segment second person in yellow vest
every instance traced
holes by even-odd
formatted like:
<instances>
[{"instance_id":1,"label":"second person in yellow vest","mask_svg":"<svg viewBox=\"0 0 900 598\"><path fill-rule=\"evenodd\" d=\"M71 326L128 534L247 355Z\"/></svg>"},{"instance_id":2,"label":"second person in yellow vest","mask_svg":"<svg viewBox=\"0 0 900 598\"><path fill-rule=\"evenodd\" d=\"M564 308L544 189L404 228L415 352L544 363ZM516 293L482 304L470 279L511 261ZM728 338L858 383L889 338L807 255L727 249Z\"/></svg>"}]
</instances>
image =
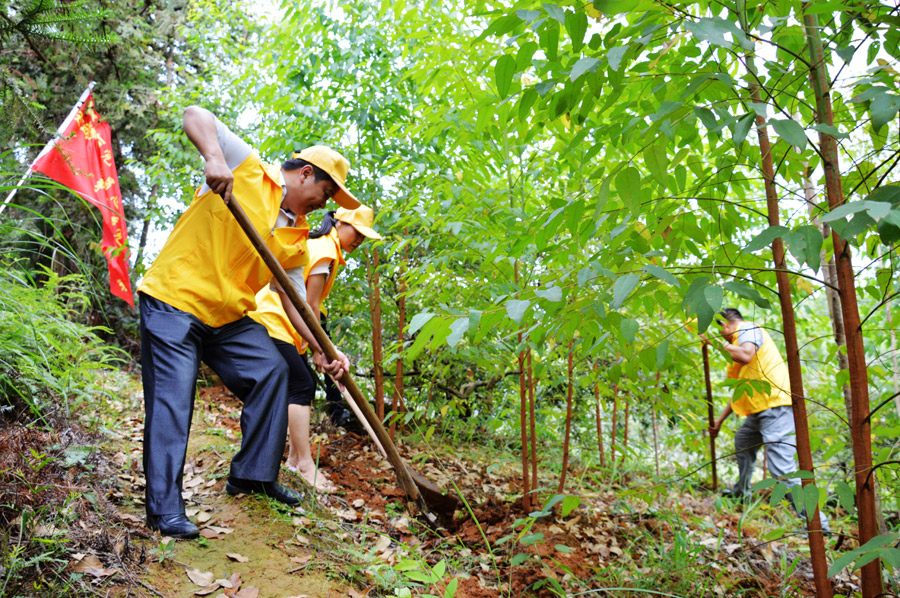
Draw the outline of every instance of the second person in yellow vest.
<instances>
[{"instance_id":1,"label":"second person in yellow vest","mask_svg":"<svg viewBox=\"0 0 900 598\"><path fill-rule=\"evenodd\" d=\"M264 290L257 297L258 309L249 315L265 326L289 367L288 402L290 450L286 465L289 469L298 473L319 490L330 491L335 488L324 474L316 469L316 460L311 452L309 436L312 403L316 387L315 378L305 358L306 340L298 334L284 308L284 301L270 291ZM366 205L352 210L343 208L327 213L320 228L310 234L308 243L309 261L303 271L306 287L306 299L314 314L318 316L324 327L326 322L324 302L332 289L340 267L345 264L344 253L351 254L366 238L380 240L381 236L372 228L374 213ZM326 392L330 401L340 401L341 394L326 376Z\"/></svg>"}]
</instances>

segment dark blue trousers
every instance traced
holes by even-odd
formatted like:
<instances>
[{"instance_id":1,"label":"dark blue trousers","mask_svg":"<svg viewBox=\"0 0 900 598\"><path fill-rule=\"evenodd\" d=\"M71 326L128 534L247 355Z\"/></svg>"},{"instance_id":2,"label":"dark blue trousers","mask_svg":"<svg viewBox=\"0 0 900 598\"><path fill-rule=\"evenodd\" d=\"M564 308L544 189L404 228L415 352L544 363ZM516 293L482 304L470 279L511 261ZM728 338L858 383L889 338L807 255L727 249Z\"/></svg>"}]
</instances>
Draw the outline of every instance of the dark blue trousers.
<instances>
[{"instance_id":1,"label":"dark blue trousers","mask_svg":"<svg viewBox=\"0 0 900 598\"><path fill-rule=\"evenodd\" d=\"M143 460L146 483L146 512L152 515L183 513L185 509L181 494L184 468L199 366L202 361L212 368L228 388L243 401L241 417L242 445L231 464L231 475L238 478L268 482L277 479L286 438L287 420L287 367L264 327L248 317L216 328L205 325L195 316L142 293L140 297L142 364L145 410Z\"/></svg>"}]
</instances>

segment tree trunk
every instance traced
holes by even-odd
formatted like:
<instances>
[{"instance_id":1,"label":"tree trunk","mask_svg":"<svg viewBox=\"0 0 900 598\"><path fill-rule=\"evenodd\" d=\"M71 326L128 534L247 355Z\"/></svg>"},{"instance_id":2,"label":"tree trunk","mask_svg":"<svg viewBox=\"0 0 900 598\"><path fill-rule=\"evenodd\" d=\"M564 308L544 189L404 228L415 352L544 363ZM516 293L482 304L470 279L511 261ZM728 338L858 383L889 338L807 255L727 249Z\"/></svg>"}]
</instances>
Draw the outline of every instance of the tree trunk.
<instances>
[{"instance_id":1,"label":"tree trunk","mask_svg":"<svg viewBox=\"0 0 900 598\"><path fill-rule=\"evenodd\" d=\"M599 378L595 382L594 388L596 415L597 434L598 442L599 460L601 468L605 466L604 444L602 438L601 407L601 399L600 395ZM594 366L595 372L596 375L597 365L595 362Z\"/></svg>"},{"instance_id":2,"label":"tree trunk","mask_svg":"<svg viewBox=\"0 0 900 598\"><path fill-rule=\"evenodd\" d=\"M859 544L863 545L878 534L875 494L875 473L872 469L872 458L867 369L851 256L851 247L832 230L832 234L841 307L848 351L850 389L853 406L851 424L855 465L858 516L859 520ZM828 74L826 70L817 16L804 12L803 19L811 60L811 71L815 93L817 123L833 126ZM819 131L819 144L825 176L827 197L831 211L844 204L836 142L833 136ZM861 567L861 577L863 598L875 598L883 593L880 558Z\"/></svg>"},{"instance_id":3,"label":"tree trunk","mask_svg":"<svg viewBox=\"0 0 900 598\"><path fill-rule=\"evenodd\" d=\"M797 453L800 469L812 473L814 469L810 445L807 414L791 289L786 269L784 244L782 237L776 237L772 244L773 258L780 306L782 314L787 364L789 376ZM808 535L817 598L831 598L832 588L827 576L827 563L818 505L813 513L806 512ZM764 117L757 116L756 121L766 195L769 226L778 226L780 221L779 207L771 149ZM754 102L761 102L759 87L754 82L751 86L751 97ZM752 58L747 57L748 68L755 74ZM802 486L816 483L814 479L802 479Z\"/></svg>"},{"instance_id":4,"label":"tree trunk","mask_svg":"<svg viewBox=\"0 0 900 598\"><path fill-rule=\"evenodd\" d=\"M715 418L711 378L709 355L709 345L705 341L702 346L702 352L706 393L708 424L711 429L715 423ZM715 438L710 434L710 454L712 474L712 488L714 492L718 486L717 471L717 462L715 442Z\"/></svg>"},{"instance_id":5,"label":"tree trunk","mask_svg":"<svg viewBox=\"0 0 900 598\"><path fill-rule=\"evenodd\" d=\"M617 428L618 397L618 384L614 382L613 389L613 409L612 414L611 437L611 461L614 466L616 459Z\"/></svg>"},{"instance_id":6,"label":"tree trunk","mask_svg":"<svg viewBox=\"0 0 900 598\"><path fill-rule=\"evenodd\" d=\"M536 381L533 377L532 358L532 351L530 346L527 353L527 375L529 406L530 429L531 461L531 479L532 485L536 490L539 486L537 463L536 432L535 397L535 387Z\"/></svg>"},{"instance_id":7,"label":"tree trunk","mask_svg":"<svg viewBox=\"0 0 900 598\"><path fill-rule=\"evenodd\" d=\"M567 377L568 381L567 392L567 398L566 421L563 450L562 470L557 494L562 494L564 490L568 464L569 456L569 446L570 442L574 384L573 379L574 364L573 357L573 350L574 342L571 338L568 347L568 360Z\"/></svg>"},{"instance_id":8,"label":"tree trunk","mask_svg":"<svg viewBox=\"0 0 900 598\"><path fill-rule=\"evenodd\" d=\"M659 459L658 430L657 423L657 416L655 407L656 401L655 399L651 404L652 427L653 437L654 454L655 472L658 480L660 476ZM661 374L659 370L657 370L656 379L656 387L658 394L660 390L660 382Z\"/></svg>"},{"instance_id":9,"label":"tree trunk","mask_svg":"<svg viewBox=\"0 0 900 598\"><path fill-rule=\"evenodd\" d=\"M405 326L406 308L405 294L406 290L405 276L406 272L406 252L404 248L404 254L400 266L398 274L398 344L395 374L394 391L392 406L393 414L390 427L390 438L394 440L397 421L400 415L404 399L403 360L402 356L404 336L403 331Z\"/></svg>"},{"instance_id":10,"label":"tree trunk","mask_svg":"<svg viewBox=\"0 0 900 598\"><path fill-rule=\"evenodd\" d=\"M625 410L623 416L623 437L620 463L624 462L626 456L628 445L629 420L630 410L630 391L626 391L624 394L625 406Z\"/></svg>"},{"instance_id":11,"label":"tree trunk","mask_svg":"<svg viewBox=\"0 0 900 598\"><path fill-rule=\"evenodd\" d=\"M371 259L369 263L369 281L372 292L370 296L370 305L372 324L373 370L375 389L376 415L382 422L384 418L384 380L382 362L383 364L382 319L382 311L379 280L379 253L377 247L373 247Z\"/></svg>"},{"instance_id":12,"label":"tree trunk","mask_svg":"<svg viewBox=\"0 0 900 598\"><path fill-rule=\"evenodd\" d=\"M134 264L131 270L133 276L139 270L143 260L143 256L148 238L149 230L151 222L151 208L154 204L158 191L159 186L156 182L152 187L146 203L146 213L143 221L141 234L138 247L135 258ZM132 286L135 287L135 281L132 279Z\"/></svg>"},{"instance_id":13,"label":"tree trunk","mask_svg":"<svg viewBox=\"0 0 900 598\"><path fill-rule=\"evenodd\" d=\"M523 494L523 508L525 513L531 513L531 499L529 478L528 447L528 435L527 426L528 418L527 385L525 366L525 350L520 350L517 356L519 377L520 411L521 462L522 466ZM519 281L518 261L514 265L514 280L517 286ZM518 346L522 346L524 339L522 331L517 334Z\"/></svg>"}]
</instances>

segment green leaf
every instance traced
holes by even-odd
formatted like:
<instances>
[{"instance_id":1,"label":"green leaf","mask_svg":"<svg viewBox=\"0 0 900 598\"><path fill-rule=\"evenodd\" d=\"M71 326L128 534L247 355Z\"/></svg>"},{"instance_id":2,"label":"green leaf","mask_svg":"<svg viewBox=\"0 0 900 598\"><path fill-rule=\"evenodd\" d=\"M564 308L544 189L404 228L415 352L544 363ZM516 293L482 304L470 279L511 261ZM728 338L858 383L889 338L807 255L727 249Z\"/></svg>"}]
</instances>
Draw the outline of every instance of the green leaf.
<instances>
[{"instance_id":1,"label":"green leaf","mask_svg":"<svg viewBox=\"0 0 900 598\"><path fill-rule=\"evenodd\" d=\"M561 544L557 544L556 543L555 548L558 552L566 553L567 554L572 553L575 551L573 549L567 546Z\"/></svg>"},{"instance_id":2,"label":"green leaf","mask_svg":"<svg viewBox=\"0 0 900 598\"><path fill-rule=\"evenodd\" d=\"M526 41L519 49L516 56L516 65L518 70L526 70L531 64L531 60L539 45L533 41Z\"/></svg>"},{"instance_id":3,"label":"green leaf","mask_svg":"<svg viewBox=\"0 0 900 598\"><path fill-rule=\"evenodd\" d=\"M746 284L736 281L730 281L723 284L724 289L740 296L751 300L758 306L765 309L770 309L771 305L769 301L762 297L760 293L755 289Z\"/></svg>"},{"instance_id":4,"label":"green leaf","mask_svg":"<svg viewBox=\"0 0 900 598\"><path fill-rule=\"evenodd\" d=\"M653 276L677 288L681 287L678 280L670 273L666 270L653 264L647 264L641 268L641 269Z\"/></svg>"},{"instance_id":5,"label":"green leaf","mask_svg":"<svg viewBox=\"0 0 900 598\"><path fill-rule=\"evenodd\" d=\"M587 30L587 17L584 11L567 12L565 18L565 27L572 41L572 50L575 54L580 52L584 42L584 36Z\"/></svg>"},{"instance_id":6,"label":"green leaf","mask_svg":"<svg viewBox=\"0 0 900 598\"><path fill-rule=\"evenodd\" d=\"M853 562L858 555L859 548L842 555L834 561L828 569L827 574L828 577L832 577L838 573Z\"/></svg>"},{"instance_id":7,"label":"green leaf","mask_svg":"<svg viewBox=\"0 0 900 598\"><path fill-rule=\"evenodd\" d=\"M777 508L778 506L784 498L788 490L787 484L783 483L779 483L773 488L772 493L770 499L770 504L773 508Z\"/></svg>"},{"instance_id":8,"label":"green leaf","mask_svg":"<svg viewBox=\"0 0 900 598\"><path fill-rule=\"evenodd\" d=\"M610 305L610 308L615 309L622 305L627 298L640 282L640 276L636 274L628 274L617 279L614 284L613 289L613 301Z\"/></svg>"},{"instance_id":9,"label":"green leaf","mask_svg":"<svg viewBox=\"0 0 900 598\"><path fill-rule=\"evenodd\" d=\"M413 335L435 315L426 311L423 311L413 317L407 329L407 334L411 336Z\"/></svg>"},{"instance_id":10,"label":"green leaf","mask_svg":"<svg viewBox=\"0 0 900 598\"><path fill-rule=\"evenodd\" d=\"M770 121L777 134L788 143L802 151L806 148L807 140L804 129L799 123L791 119L780 119Z\"/></svg>"},{"instance_id":11,"label":"green leaf","mask_svg":"<svg viewBox=\"0 0 900 598\"><path fill-rule=\"evenodd\" d=\"M518 566L524 562L528 559L530 555L523 553L518 553L512 557L510 562L511 566Z\"/></svg>"},{"instance_id":12,"label":"green leaf","mask_svg":"<svg viewBox=\"0 0 900 598\"><path fill-rule=\"evenodd\" d=\"M544 3L543 6L549 17L564 25L565 19L565 13L564 9L560 8L559 6L547 3Z\"/></svg>"},{"instance_id":13,"label":"green leaf","mask_svg":"<svg viewBox=\"0 0 900 598\"><path fill-rule=\"evenodd\" d=\"M621 321L620 328L624 339L629 343L633 343L639 328L639 323L635 320L626 318Z\"/></svg>"},{"instance_id":14,"label":"green leaf","mask_svg":"<svg viewBox=\"0 0 900 598\"><path fill-rule=\"evenodd\" d=\"M640 210L641 198L641 177L637 168L629 166L620 171L615 180L616 189L626 206L630 209L633 214L637 214Z\"/></svg>"},{"instance_id":15,"label":"green leaf","mask_svg":"<svg viewBox=\"0 0 900 598\"><path fill-rule=\"evenodd\" d=\"M594 215L593 219L595 223L599 220L608 201L610 186L610 178L608 177L603 180L597 193Z\"/></svg>"},{"instance_id":16,"label":"green leaf","mask_svg":"<svg viewBox=\"0 0 900 598\"><path fill-rule=\"evenodd\" d=\"M512 320L518 324L531 304L529 300L508 300L505 304L507 314Z\"/></svg>"},{"instance_id":17,"label":"green leaf","mask_svg":"<svg viewBox=\"0 0 900 598\"><path fill-rule=\"evenodd\" d=\"M827 223L840 219L844 219L851 214L862 211L866 211L870 217L877 221L885 217L890 211L892 207L890 203L880 201L860 200L846 203L834 209L820 218L820 222Z\"/></svg>"},{"instance_id":18,"label":"green leaf","mask_svg":"<svg viewBox=\"0 0 900 598\"><path fill-rule=\"evenodd\" d=\"M693 281L686 292L682 302L682 306L689 315L696 315L698 322L698 332L703 332L707 329L719 307L713 308L708 300L707 289L710 288L709 277L705 276L701 276Z\"/></svg>"},{"instance_id":19,"label":"green leaf","mask_svg":"<svg viewBox=\"0 0 900 598\"><path fill-rule=\"evenodd\" d=\"M833 137L842 139L849 138L849 135L845 133L841 133L838 128L832 125L828 125L823 123L817 123L810 128L822 133L833 136Z\"/></svg>"},{"instance_id":20,"label":"green leaf","mask_svg":"<svg viewBox=\"0 0 900 598\"><path fill-rule=\"evenodd\" d=\"M516 61L510 54L505 54L497 60L495 67L495 80L499 96L505 98L509 92L513 76L516 70Z\"/></svg>"},{"instance_id":21,"label":"green leaf","mask_svg":"<svg viewBox=\"0 0 900 598\"><path fill-rule=\"evenodd\" d=\"M771 226L764 230L753 238L747 246L742 251L745 253L751 253L771 245L775 238L784 236L790 230L783 226L777 225L775 226Z\"/></svg>"},{"instance_id":22,"label":"green leaf","mask_svg":"<svg viewBox=\"0 0 900 598\"><path fill-rule=\"evenodd\" d=\"M594 71L600 62L599 59L591 57L582 57L575 64L570 73L570 81L575 82L588 71Z\"/></svg>"},{"instance_id":23,"label":"green leaf","mask_svg":"<svg viewBox=\"0 0 900 598\"><path fill-rule=\"evenodd\" d=\"M454 598L456 594L458 588L459 578L455 577L446 585L444 593L444 598Z\"/></svg>"},{"instance_id":24,"label":"green leaf","mask_svg":"<svg viewBox=\"0 0 900 598\"><path fill-rule=\"evenodd\" d=\"M543 541L544 537L544 533L536 533L532 534L529 534L523 537L518 542L523 545L532 545Z\"/></svg>"},{"instance_id":25,"label":"green leaf","mask_svg":"<svg viewBox=\"0 0 900 598\"><path fill-rule=\"evenodd\" d=\"M646 167L661 186L665 186L668 181L668 168L669 162L664 144L660 143L655 143L644 150L643 154Z\"/></svg>"},{"instance_id":26,"label":"green leaf","mask_svg":"<svg viewBox=\"0 0 900 598\"><path fill-rule=\"evenodd\" d=\"M619 14L629 12L638 6L640 0L594 0L593 5L597 10L604 14L609 15Z\"/></svg>"},{"instance_id":27,"label":"green leaf","mask_svg":"<svg viewBox=\"0 0 900 598\"><path fill-rule=\"evenodd\" d=\"M840 481L835 486L835 490L838 496L839 501L842 507L852 516L855 511L855 493L846 482Z\"/></svg>"},{"instance_id":28,"label":"green leaf","mask_svg":"<svg viewBox=\"0 0 900 598\"><path fill-rule=\"evenodd\" d=\"M577 496L573 496L569 495L564 498L561 505L560 510L560 517L565 518L575 510L579 506L581 502L581 498Z\"/></svg>"},{"instance_id":29,"label":"green leaf","mask_svg":"<svg viewBox=\"0 0 900 598\"><path fill-rule=\"evenodd\" d=\"M818 505L819 491L815 483L810 483L804 486L803 485L804 502L804 506L807 514L811 517Z\"/></svg>"},{"instance_id":30,"label":"green leaf","mask_svg":"<svg viewBox=\"0 0 900 598\"><path fill-rule=\"evenodd\" d=\"M469 312L469 330L473 331L473 333L478 330L483 312L480 310L475 309L471 309Z\"/></svg>"},{"instance_id":31,"label":"green leaf","mask_svg":"<svg viewBox=\"0 0 900 598\"><path fill-rule=\"evenodd\" d=\"M543 298L551 302L558 302L562 301L563 297L562 289L559 286L555 285L545 290L536 290L535 293L536 296Z\"/></svg>"},{"instance_id":32,"label":"green leaf","mask_svg":"<svg viewBox=\"0 0 900 598\"><path fill-rule=\"evenodd\" d=\"M456 320L450 325L451 333L446 339L447 343L450 347L456 347L462 337L468 330L470 326L470 322L469 317L464 317Z\"/></svg>"},{"instance_id":33,"label":"green leaf","mask_svg":"<svg viewBox=\"0 0 900 598\"><path fill-rule=\"evenodd\" d=\"M436 564L432 569L435 576L438 580L442 578L446 572L446 560L442 560Z\"/></svg>"},{"instance_id":34,"label":"green leaf","mask_svg":"<svg viewBox=\"0 0 900 598\"><path fill-rule=\"evenodd\" d=\"M610 48L607 53L607 60L610 66L613 71L618 71L625 54L628 50L628 46L615 46L617 47Z\"/></svg>"},{"instance_id":35,"label":"green leaf","mask_svg":"<svg viewBox=\"0 0 900 598\"><path fill-rule=\"evenodd\" d=\"M753 113L749 113L740 118L734 129L732 138L735 145L740 146L746 138L755 120L755 116Z\"/></svg>"},{"instance_id":36,"label":"green leaf","mask_svg":"<svg viewBox=\"0 0 900 598\"><path fill-rule=\"evenodd\" d=\"M657 346L656 353L656 365L657 369L661 368L665 362L668 353L669 347L669 340L664 340Z\"/></svg>"},{"instance_id":37,"label":"green leaf","mask_svg":"<svg viewBox=\"0 0 900 598\"><path fill-rule=\"evenodd\" d=\"M891 547L887 548L884 548L879 551L879 557L882 559L895 571L900 569L900 549Z\"/></svg>"},{"instance_id":38,"label":"green leaf","mask_svg":"<svg viewBox=\"0 0 900 598\"><path fill-rule=\"evenodd\" d=\"M886 124L891 122L900 109L900 97L887 93L881 93L874 98L870 105L870 111L873 129L877 132Z\"/></svg>"},{"instance_id":39,"label":"green leaf","mask_svg":"<svg viewBox=\"0 0 900 598\"><path fill-rule=\"evenodd\" d=\"M750 489L752 493L758 491L768 488L772 487L778 483L778 480L775 478L766 478L759 481L752 485Z\"/></svg>"}]
</instances>

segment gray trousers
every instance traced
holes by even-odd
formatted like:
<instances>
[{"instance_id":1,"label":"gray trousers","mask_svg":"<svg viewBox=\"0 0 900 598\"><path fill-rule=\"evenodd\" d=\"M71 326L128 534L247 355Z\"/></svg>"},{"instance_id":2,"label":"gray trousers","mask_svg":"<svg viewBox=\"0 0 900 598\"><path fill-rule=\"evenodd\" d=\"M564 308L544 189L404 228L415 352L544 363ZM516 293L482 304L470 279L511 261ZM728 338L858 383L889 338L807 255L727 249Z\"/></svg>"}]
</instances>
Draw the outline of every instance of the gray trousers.
<instances>
[{"instance_id":1,"label":"gray trousers","mask_svg":"<svg viewBox=\"0 0 900 598\"><path fill-rule=\"evenodd\" d=\"M764 446L770 472L773 478L796 471L795 459L796 455L795 432L792 409L790 406L776 406L748 416L735 435L735 449L739 472L739 477L731 491L740 494L749 494L756 457L760 446ZM801 482L798 478L790 478L783 480L789 489Z\"/></svg>"},{"instance_id":2,"label":"gray trousers","mask_svg":"<svg viewBox=\"0 0 900 598\"><path fill-rule=\"evenodd\" d=\"M142 367L145 409L143 460L146 482L146 512L152 515L184 513L185 508L181 497L183 473L193 408L196 382L201 360L208 364L220 377L227 387L243 401L240 421L242 436L241 448L231 461L231 475L237 478L267 482L276 481L285 444L287 425L287 366L264 327L248 317L216 328L205 325L196 317L141 292L140 296Z\"/></svg>"},{"instance_id":3,"label":"gray trousers","mask_svg":"<svg viewBox=\"0 0 900 598\"><path fill-rule=\"evenodd\" d=\"M771 476L778 477L797 471L795 463L796 452L795 428L791 406L777 406L748 416L735 435L735 449L739 471L739 479L732 488L733 492L749 496L752 476L758 449L762 444L765 448L768 466ZM800 478L786 478L781 480L789 490L801 483ZM820 510L820 522L824 531L830 531L830 525L825 513ZM788 500L801 518L806 519L805 508L797 509L792 500Z\"/></svg>"}]
</instances>

